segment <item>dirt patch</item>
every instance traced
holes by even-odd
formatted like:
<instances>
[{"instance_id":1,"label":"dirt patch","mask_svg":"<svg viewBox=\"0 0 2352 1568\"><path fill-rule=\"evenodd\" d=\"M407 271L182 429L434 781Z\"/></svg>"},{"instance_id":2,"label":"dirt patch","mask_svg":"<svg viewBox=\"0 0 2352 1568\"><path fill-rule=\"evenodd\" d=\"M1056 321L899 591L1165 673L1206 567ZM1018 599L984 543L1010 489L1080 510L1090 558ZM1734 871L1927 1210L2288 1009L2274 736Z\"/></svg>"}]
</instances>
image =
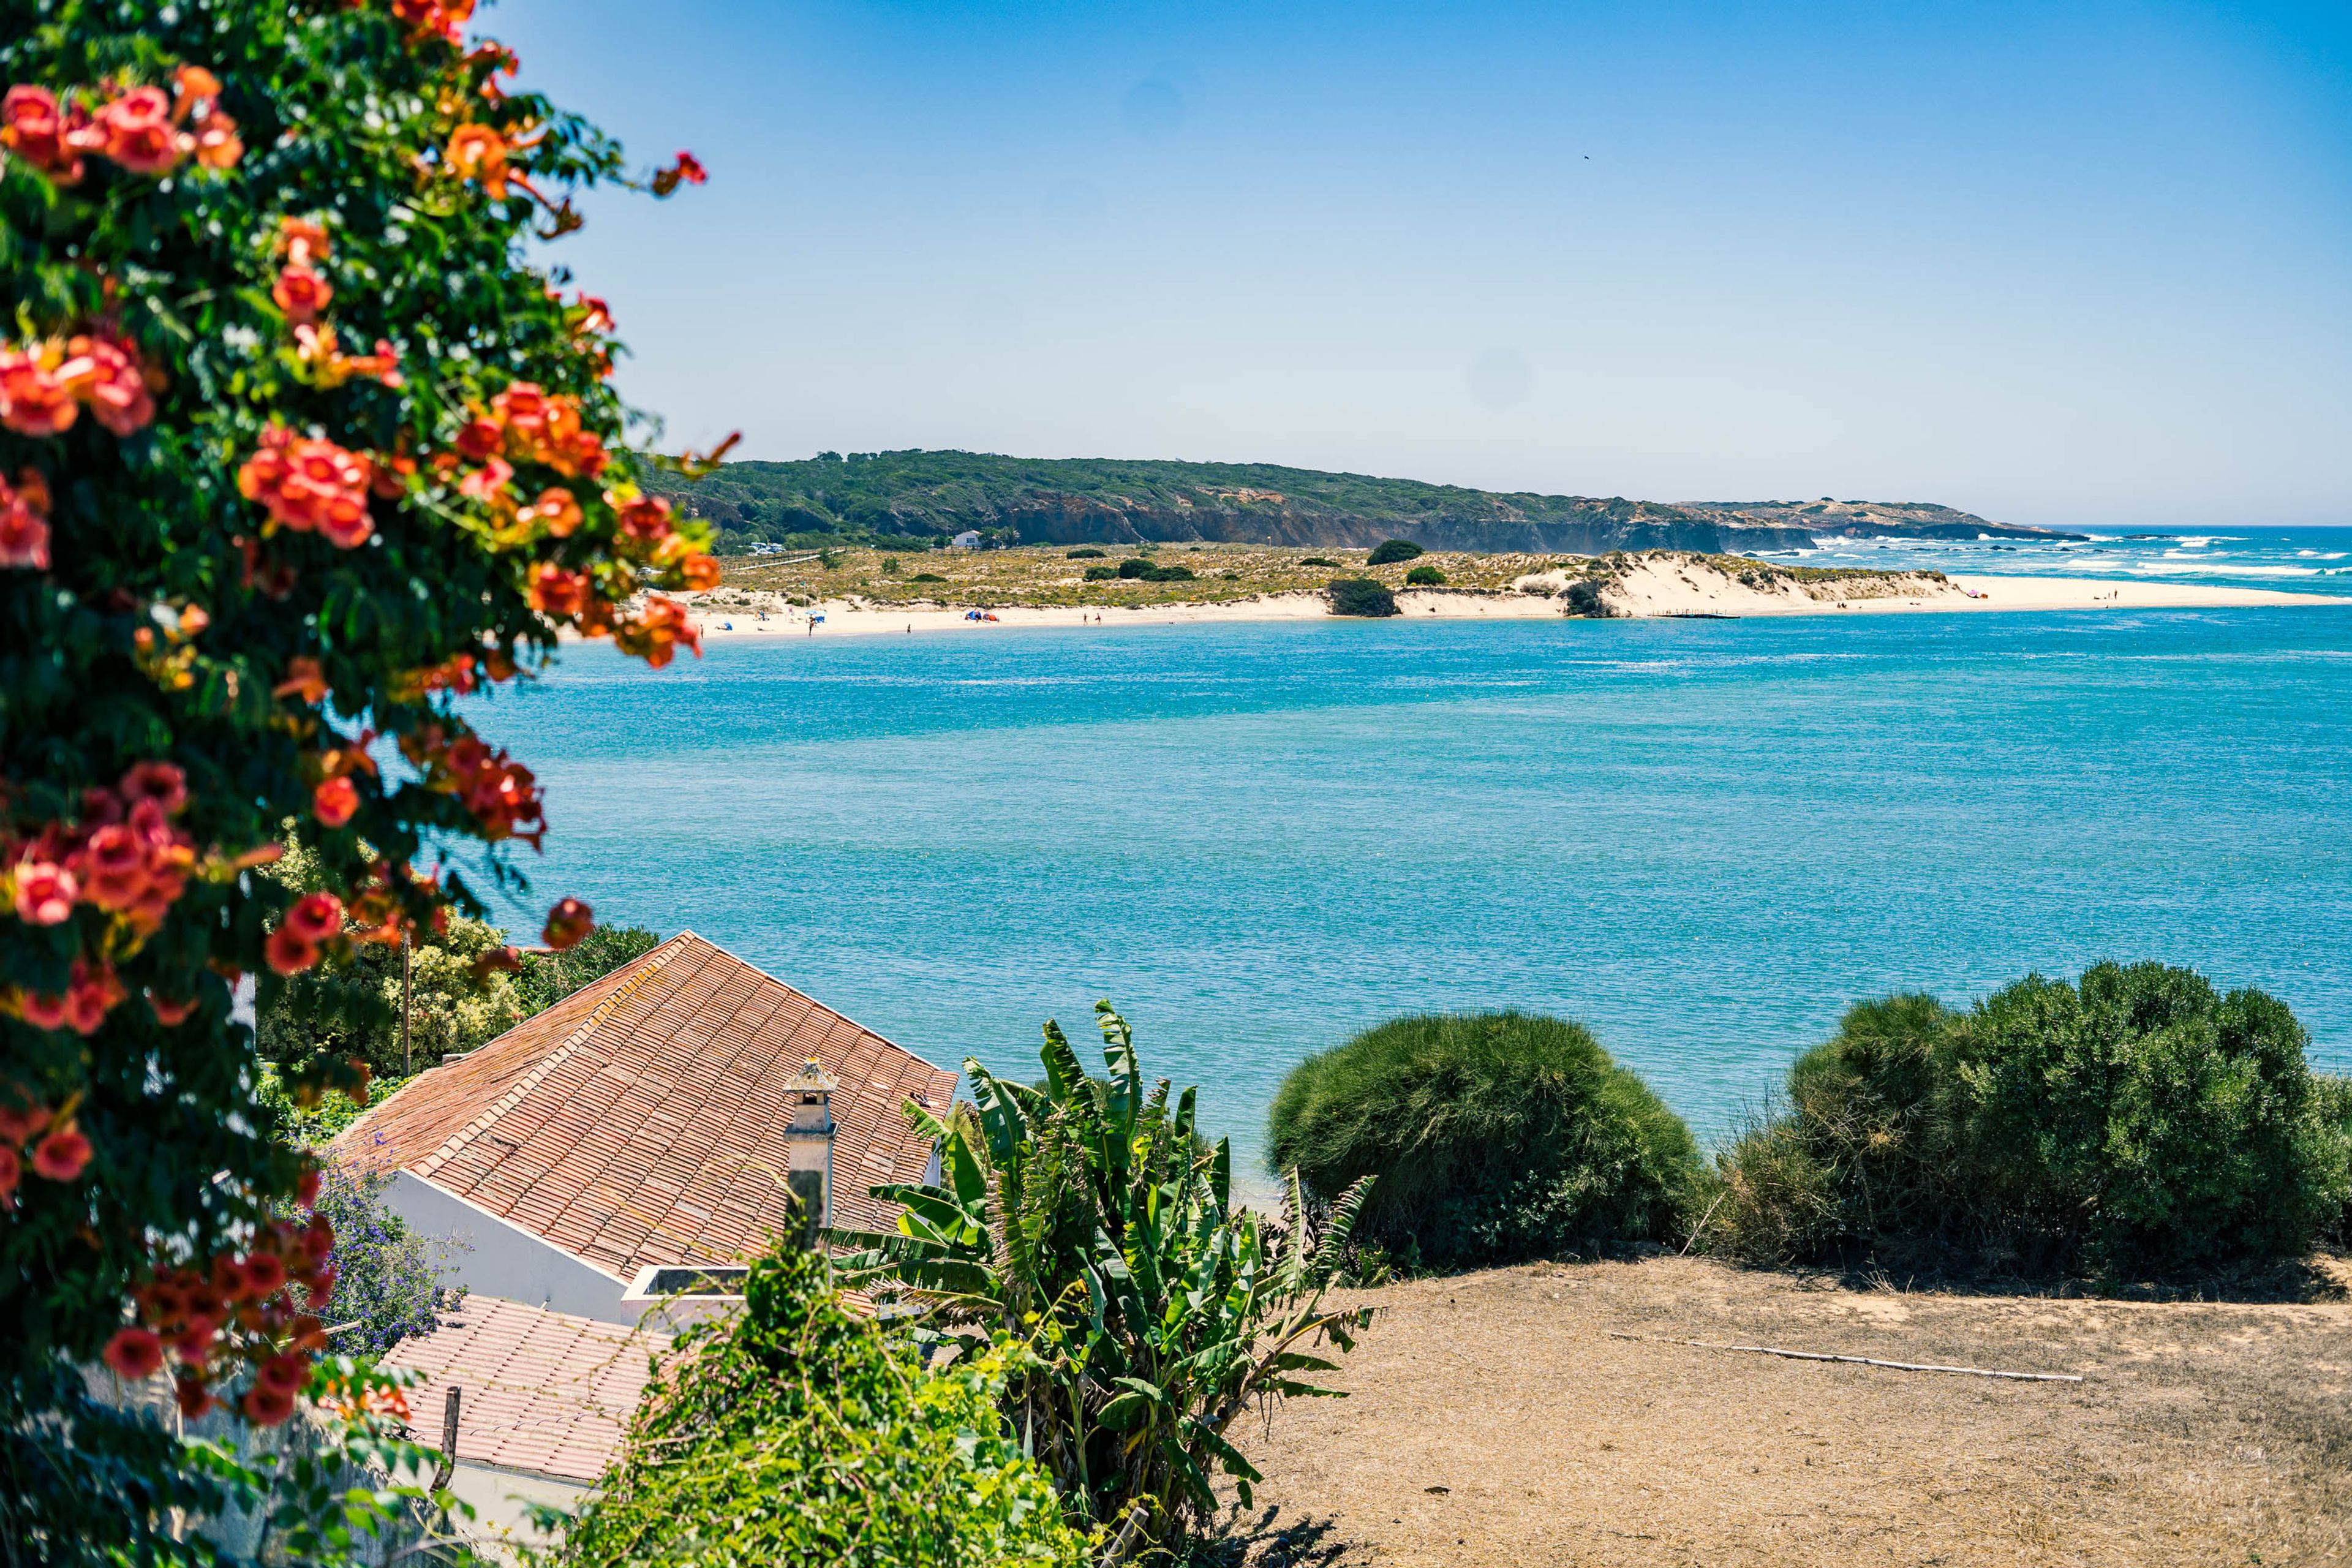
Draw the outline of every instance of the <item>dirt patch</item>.
<instances>
[{"instance_id":1,"label":"dirt patch","mask_svg":"<svg viewBox=\"0 0 2352 1568\"><path fill-rule=\"evenodd\" d=\"M2352 1305L2120 1302L1868 1289L1665 1257L1635 1263L1544 1265L1400 1285L1361 1295L1382 1314L1332 1383L1352 1398L1294 1402L1243 1444L1265 1474L1252 1532L1254 1562L1347 1564L2320 1564L2352 1558ZM1910 1362L2084 1374L2082 1384L2023 1383L1802 1362L1656 1342L1666 1338L1760 1344Z\"/></svg>"}]
</instances>

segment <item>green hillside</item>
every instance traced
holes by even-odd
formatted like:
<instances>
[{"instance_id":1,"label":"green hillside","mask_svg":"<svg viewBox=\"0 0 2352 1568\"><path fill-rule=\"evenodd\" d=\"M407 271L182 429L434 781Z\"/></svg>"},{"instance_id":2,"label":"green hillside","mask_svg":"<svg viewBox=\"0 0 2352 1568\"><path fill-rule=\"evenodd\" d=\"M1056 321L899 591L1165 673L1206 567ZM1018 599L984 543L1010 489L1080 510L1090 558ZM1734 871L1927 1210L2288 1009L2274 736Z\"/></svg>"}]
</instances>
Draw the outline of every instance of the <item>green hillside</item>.
<instances>
[{"instance_id":1,"label":"green hillside","mask_svg":"<svg viewBox=\"0 0 2352 1568\"><path fill-rule=\"evenodd\" d=\"M917 550L971 530L991 544L1137 544L1155 542L1366 548L1394 536L1433 549L1479 552L1599 553L1615 550L1677 549L1714 553L1806 547L1816 536L2081 538L2003 524L1933 503L1863 501L1680 503L1506 492L1266 465L1109 459L1034 459L965 452L909 450L730 465L696 485L668 478L656 486L715 526L722 552L742 553L758 544L803 550L858 544Z\"/></svg>"},{"instance_id":2,"label":"green hillside","mask_svg":"<svg viewBox=\"0 0 2352 1568\"><path fill-rule=\"evenodd\" d=\"M739 553L760 543L803 548L864 542L905 550L975 530L988 542L1060 544L1206 542L1361 548L1391 536L1412 538L1433 549L1587 552L1618 549L1669 548L1711 551L1802 544L1807 535L1794 528L1742 526L1689 508L1624 500L1507 493L1267 465L1104 459L1045 460L952 451L900 451L782 462L738 462L696 484L668 479L660 488L716 527L722 550Z\"/></svg>"}]
</instances>

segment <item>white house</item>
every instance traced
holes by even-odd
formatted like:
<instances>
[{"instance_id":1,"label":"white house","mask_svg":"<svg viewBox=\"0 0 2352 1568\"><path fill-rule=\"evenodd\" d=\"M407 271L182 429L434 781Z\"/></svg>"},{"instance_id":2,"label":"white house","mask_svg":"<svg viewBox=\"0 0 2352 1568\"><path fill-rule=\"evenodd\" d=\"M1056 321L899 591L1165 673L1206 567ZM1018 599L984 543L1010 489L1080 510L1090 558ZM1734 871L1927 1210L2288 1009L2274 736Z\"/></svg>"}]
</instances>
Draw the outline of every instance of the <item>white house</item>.
<instances>
[{"instance_id":1,"label":"white house","mask_svg":"<svg viewBox=\"0 0 2352 1568\"><path fill-rule=\"evenodd\" d=\"M981 542L981 536L977 531L968 530L955 535L951 542L953 547L958 548L971 549L978 548Z\"/></svg>"},{"instance_id":2,"label":"white house","mask_svg":"<svg viewBox=\"0 0 2352 1568\"><path fill-rule=\"evenodd\" d=\"M412 1393L413 1430L438 1446L446 1389L460 1388L454 1486L492 1526L514 1527L532 1502L577 1500L615 1452L645 1383L644 1362L681 1321L726 1307L724 1293L672 1300L708 1268L726 1276L797 1226L793 1193L814 1200L819 1224L890 1229L897 1213L867 1189L935 1176L938 1150L907 1125L901 1109L909 1100L944 1115L957 1079L688 931L595 982L478 1050L414 1079L338 1135L330 1156L389 1176L387 1203L421 1233L455 1243L450 1277L471 1293L457 1321L395 1347L387 1361L428 1373L431 1386Z\"/></svg>"}]
</instances>

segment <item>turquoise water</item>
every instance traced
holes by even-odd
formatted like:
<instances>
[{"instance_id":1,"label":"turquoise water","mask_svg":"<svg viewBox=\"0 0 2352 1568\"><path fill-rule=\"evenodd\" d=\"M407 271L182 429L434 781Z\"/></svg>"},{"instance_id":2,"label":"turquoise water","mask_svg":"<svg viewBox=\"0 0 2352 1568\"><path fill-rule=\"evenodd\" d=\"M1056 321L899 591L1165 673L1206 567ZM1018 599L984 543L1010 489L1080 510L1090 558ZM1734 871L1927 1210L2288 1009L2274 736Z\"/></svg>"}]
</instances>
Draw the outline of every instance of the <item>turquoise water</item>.
<instances>
[{"instance_id":1,"label":"turquoise water","mask_svg":"<svg viewBox=\"0 0 2352 1568\"><path fill-rule=\"evenodd\" d=\"M572 650L544 685L479 716L547 781L553 827L533 900L578 892L606 919L699 931L937 1062L1031 1070L1042 1018L1084 1032L1093 999L1108 994L1133 1018L1150 1070L1202 1085L1208 1118L1254 1152L1271 1091L1297 1059L1399 1011L1516 1005L1580 1017L1708 1137L1719 1136L1856 997L1915 986L1962 1000L2034 967L2063 973L2109 954L2192 963L2226 984L2260 984L2292 1003L2328 1066L2352 1066L2352 612L2329 609L1707 621L1267 624L738 643L653 673L600 649Z\"/></svg>"}]
</instances>

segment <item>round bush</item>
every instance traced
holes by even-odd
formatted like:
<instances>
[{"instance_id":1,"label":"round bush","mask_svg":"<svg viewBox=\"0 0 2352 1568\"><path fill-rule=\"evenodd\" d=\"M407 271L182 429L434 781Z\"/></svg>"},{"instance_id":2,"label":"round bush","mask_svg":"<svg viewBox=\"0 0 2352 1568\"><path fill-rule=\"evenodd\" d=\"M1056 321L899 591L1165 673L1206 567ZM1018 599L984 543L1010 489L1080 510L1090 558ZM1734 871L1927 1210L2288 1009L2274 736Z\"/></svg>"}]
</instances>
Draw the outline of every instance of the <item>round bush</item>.
<instances>
[{"instance_id":1,"label":"round bush","mask_svg":"<svg viewBox=\"0 0 2352 1568\"><path fill-rule=\"evenodd\" d=\"M1362 578L1339 578L1328 583L1325 592L1333 615L1347 616L1375 617L1392 616L1400 614L1392 591L1376 580Z\"/></svg>"},{"instance_id":2,"label":"round bush","mask_svg":"<svg viewBox=\"0 0 2352 1568\"><path fill-rule=\"evenodd\" d=\"M1304 566L1336 568L1341 565L1339 562L1331 558L1318 555L1302 557L1297 564Z\"/></svg>"},{"instance_id":3,"label":"round bush","mask_svg":"<svg viewBox=\"0 0 2352 1568\"><path fill-rule=\"evenodd\" d=\"M1270 1110L1270 1156L1278 1170L1296 1166L1310 1193L1328 1199L1367 1173L1379 1177L1354 1234L1361 1241L1436 1266L1459 1268L1675 1235L1683 1205L1702 1174L1690 1131L1631 1071L1614 1063L1582 1026L1558 1018L1508 1012L1399 1017L1299 1064L1286 1079Z\"/></svg>"},{"instance_id":4,"label":"round bush","mask_svg":"<svg viewBox=\"0 0 2352 1568\"><path fill-rule=\"evenodd\" d=\"M1180 564L1154 565L1139 574L1139 580L1147 582L1192 581L1196 574L1189 568Z\"/></svg>"},{"instance_id":5,"label":"round bush","mask_svg":"<svg viewBox=\"0 0 2352 1568\"><path fill-rule=\"evenodd\" d=\"M1135 579L1142 577L1152 569L1154 563L1146 558L1131 557L1118 563L1116 575L1122 579Z\"/></svg>"},{"instance_id":6,"label":"round bush","mask_svg":"<svg viewBox=\"0 0 2352 1568\"><path fill-rule=\"evenodd\" d=\"M1087 568L1084 573L1084 580L1087 582L1110 581L1118 579L1121 574L1110 566L1095 566Z\"/></svg>"},{"instance_id":7,"label":"round bush","mask_svg":"<svg viewBox=\"0 0 2352 1568\"><path fill-rule=\"evenodd\" d=\"M1073 560L1092 559L1096 560L1104 559L1106 552L1100 549L1089 546L1083 546L1067 552L1066 558Z\"/></svg>"},{"instance_id":8,"label":"round bush","mask_svg":"<svg viewBox=\"0 0 2352 1568\"><path fill-rule=\"evenodd\" d=\"M921 573L914 575L907 580L910 582L924 583L944 583L950 580L940 574Z\"/></svg>"},{"instance_id":9,"label":"round bush","mask_svg":"<svg viewBox=\"0 0 2352 1568\"><path fill-rule=\"evenodd\" d=\"M1441 570L1432 564L1413 567L1406 574L1405 582L1410 585L1433 586L1445 584L1447 578Z\"/></svg>"},{"instance_id":10,"label":"round bush","mask_svg":"<svg viewBox=\"0 0 2352 1568\"><path fill-rule=\"evenodd\" d=\"M1423 546L1410 541L1391 538L1384 541L1373 548L1367 557L1367 565L1376 566L1399 563L1414 559L1424 553Z\"/></svg>"},{"instance_id":11,"label":"round bush","mask_svg":"<svg viewBox=\"0 0 2352 1568\"><path fill-rule=\"evenodd\" d=\"M1894 997L1852 1008L1836 1036L1791 1068L1786 1109L1725 1152L1720 1248L1755 1261L1772 1263L1863 1250L2036 1273L2083 1268L2109 1277L2195 1269L2301 1255L2318 1233L2339 1223L2352 1183L2338 1100L2305 1067L2305 1034L2284 1005L2254 989L2222 994L2189 969L2103 963L2071 984L2031 974L1959 1015L1924 996Z\"/></svg>"}]
</instances>

